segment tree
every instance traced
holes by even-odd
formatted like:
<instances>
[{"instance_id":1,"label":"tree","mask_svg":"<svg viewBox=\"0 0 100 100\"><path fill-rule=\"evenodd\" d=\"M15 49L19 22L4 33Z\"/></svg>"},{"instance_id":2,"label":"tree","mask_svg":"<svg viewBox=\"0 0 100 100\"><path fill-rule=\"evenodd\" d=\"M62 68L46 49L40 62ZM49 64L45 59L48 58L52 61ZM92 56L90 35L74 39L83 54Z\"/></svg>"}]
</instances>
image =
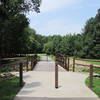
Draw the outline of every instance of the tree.
<instances>
[{"instance_id":1,"label":"tree","mask_svg":"<svg viewBox=\"0 0 100 100\"><path fill-rule=\"evenodd\" d=\"M26 46L26 40L25 40L27 36L27 34L25 34L25 28L28 27L29 21L26 17L25 13L26 13L33 10L37 12L38 14L40 11L39 9L41 0L27 0L29 1L25 0L0 0L0 55L3 56L6 54L6 55L10 54L10 55L18 53L23 53L26 51L24 50Z\"/></svg>"},{"instance_id":2,"label":"tree","mask_svg":"<svg viewBox=\"0 0 100 100\"><path fill-rule=\"evenodd\" d=\"M100 52L99 54L100 48L100 9L99 9L97 14L94 18L90 18L86 23L86 26L85 26L83 34L84 34L84 46L83 50L84 54L84 57L91 58L100 58Z\"/></svg>"},{"instance_id":3,"label":"tree","mask_svg":"<svg viewBox=\"0 0 100 100\"><path fill-rule=\"evenodd\" d=\"M26 28L25 32L27 35L27 42L24 44L26 44L26 48L23 49L26 50L26 53L38 53L40 49L40 44L36 39L36 31L34 29Z\"/></svg>"},{"instance_id":4,"label":"tree","mask_svg":"<svg viewBox=\"0 0 100 100\"><path fill-rule=\"evenodd\" d=\"M53 42L48 42L44 44L44 48L43 51L47 54L53 54L54 50L53 52Z\"/></svg>"}]
</instances>

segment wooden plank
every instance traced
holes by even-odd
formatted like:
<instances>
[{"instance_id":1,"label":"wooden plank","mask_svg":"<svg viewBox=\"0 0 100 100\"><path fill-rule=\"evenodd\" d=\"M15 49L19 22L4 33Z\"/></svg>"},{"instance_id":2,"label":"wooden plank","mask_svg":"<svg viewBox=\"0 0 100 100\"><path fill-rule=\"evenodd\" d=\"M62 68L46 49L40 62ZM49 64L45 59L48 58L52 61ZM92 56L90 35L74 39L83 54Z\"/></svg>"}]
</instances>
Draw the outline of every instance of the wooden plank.
<instances>
[{"instance_id":1,"label":"wooden plank","mask_svg":"<svg viewBox=\"0 0 100 100\"><path fill-rule=\"evenodd\" d=\"M85 66L89 67L90 65L91 64L85 63L86 64L80 63L75 63L75 65L81 66ZM100 66L98 65L92 65L96 68L100 68Z\"/></svg>"},{"instance_id":2,"label":"wooden plank","mask_svg":"<svg viewBox=\"0 0 100 100\"><path fill-rule=\"evenodd\" d=\"M19 63L26 63L26 60L22 60L14 62L1 65L1 67L6 66L19 65Z\"/></svg>"},{"instance_id":3,"label":"wooden plank","mask_svg":"<svg viewBox=\"0 0 100 100\"><path fill-rule=\"evenodd\" d=\"M58 65L56 61L55 64L55 88L58 88Z\"/></svg>"},{"instance_id":4,"label":"wooden plank","mask_svg":"<svg viewBox=\"0 0 100 100\"><path fill-rule=\"evenodd\" d=\"M94 59L86 59L80 58L76 58L76 60L80 60L87 61L99 62L100 62L100 60Z\"/></svg>"},{"instance_id":5,"label":"wooden plank","mask_svg":"<svg viewBox=\"0 0 100 100\"><path fill-rule=\"evenodd\" d=\"M90 65L90 69L89 82L89 87L92 88L93 86L93 65Z\"/></svg>"},{"instance_id":6,"label":"wooden plank","mask_svg":"<svg viewBox=\"0 0 100 100\"><path fill-rule=\"evenodd\" d=\"M67 61L68 65L68 72L69 70L70 59L68 57L68 63Z\"/></svg>"},{"instance_id":7,"label":"wooden plank","mask_svg":"<svg viewBox=\"0 0 100 100\"><path fill-rule=\"evenodd\" d=\"M75 56L73 59L73 72L75 72Z\"/></svg>"},{"instance_id":8,"label":"wooden plank","mask_svg":"<svg viewBox=\"0 0 100 100\"><path fill-rule=\"evenodd\" d=\"M21 88L23 85L23 64L21 62L19 65L19 76L20 80L19 78L19 84Z\"/></svg>"},{"instance_id":9,"label":"wooden plank","mask_svg":"<svg viewBox=\"0 0 100 100\"><path fill-rule=\"evenodd\" d=\"M12 60L19 59L23 59L27 57L15 57L13 58L1 58L0 60Z\"/></svg>"},{"instance_id":10,"label":"wooden plank","mask_svg":"<svg viewBox=\"0 0 100 100\"><path fill-rule=\"evenodd\" d=\"M89 67L91 65L89 64L85 64L79 63L75 63L75 65L81 66L85 66Z\"/></svg>"},{"instance_id":11,"label":"wooden plank","mask_svg":"<svg viewBox=\"0 0 100 100\"><path fill-rule=\"evenodd\" d=\"M27 62L26 71L28 71L29 59L28 55L27 57Z\"/></svg>"}]
</instances>

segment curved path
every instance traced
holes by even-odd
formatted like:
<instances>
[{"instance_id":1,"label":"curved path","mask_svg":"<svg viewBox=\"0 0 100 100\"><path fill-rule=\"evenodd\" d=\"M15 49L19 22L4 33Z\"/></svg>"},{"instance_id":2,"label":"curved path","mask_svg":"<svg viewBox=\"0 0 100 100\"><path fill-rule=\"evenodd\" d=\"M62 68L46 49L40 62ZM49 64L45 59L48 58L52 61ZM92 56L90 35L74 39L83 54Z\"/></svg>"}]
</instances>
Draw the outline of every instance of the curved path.
<instances>
[{"instance_id":1,"label":"curved path","mask_svg":"<svg viewBox=\"0 0 100 100\"><path fill-rule=\"evenodd\" d=\"M24 75L24 80L26 84L25 85L17 95L15 99L16 100L99 100L97 96L85 85L85 80L88 75L83 73L80 73L66 72L63 68L59 67L59 88L57 89L55 89L55 73L54 71L55 65L54 61L40 61L37 65L34 71L29 72L25 72ZM45 58L44 56L43 59Z\"/></svg>"}]
</instances>

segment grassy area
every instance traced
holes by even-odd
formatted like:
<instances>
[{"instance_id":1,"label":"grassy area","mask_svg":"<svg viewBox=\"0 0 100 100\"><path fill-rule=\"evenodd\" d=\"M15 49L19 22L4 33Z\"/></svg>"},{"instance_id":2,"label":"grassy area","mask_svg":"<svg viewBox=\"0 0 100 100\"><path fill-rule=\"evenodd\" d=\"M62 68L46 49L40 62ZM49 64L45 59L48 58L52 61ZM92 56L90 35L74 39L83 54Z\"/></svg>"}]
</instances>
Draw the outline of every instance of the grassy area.
<instances>
[{"instance_id":1,"label":"grassy area","mask_svg":"<svg viewBox=\"0 0 100 100\"><path fill-rule=\"evenodd\" d=\"M87 67L85 67L75 66L75 71L80 72L89 72L89 68ZM100 68L94 68L94 73L99 74L100 74ZM74 66L70 66L71 70L73 67Z\"/></svg>"},{"instance_id":2,"label":"grassy area","mask_svg":"<svg viewBox=\"0 0 100 100\"><path fill-rule=\"evenodd\" d=\"M100 78L94 78L93 81L93 88L91 90L95 92L98 96L99 98L100 96ZM89 78L87 78L86 81L86 85L89 86Z\"/></svg>"},{"instance_id":3,"label":"grassy area","mask_svg":"<svg viewBox=\"0 0 100 100\"><path fill-rule=\"evenodd\" d=\"M89 69L86 67L75 66L75 70L79 72L89 72ZM99 74L100 74L100 68L94 68L94 73Z\"/></svg>"},{"instance_id":4,"label":"grassy area","mask_svg":"<svg viewBox=\"0 0 100 100\"><path fill-rule=\"evenodd\" d=\"M55 56L53 55L46 55L49 57L53 59L54 60L55 60Z\"/></svg>"},{"instance_id":5,"label":"grassy area","mask_svg":"<svg viewBox=\"0 0 100 100\"><path fill-rule=\"evenodd\" d=\"M19 86L19 78L12 78L14 79L7 80L0 82L0 100L13 100L13 99L19 91L21 88Z\"/></svg>"},{"instance_id":6,"label":"grassy area","mask_svg":"<svg viewBox=\"0 0 100 100\"><path fill-rule=\"evenodd\" d=\"M55 60L55 56L53 55L42 54L38 54L38 56L47 56L54 60Z\"/></svg>"},{"instance_id":7,"label":"grassy area","mask_svg":"<svg viewBox=\"0 0 100 100\"><path fill-rule=\"evenodd\" d=\"M1 64L6 64L18 61L18 59L13 59L15 60L5 60L1 61Z\"/></svg>"},{"instance_id":8,"label":"grassy area","mask_svg":"<svg viewBox=\"0 0 100 100\"><path fill-rule=\"evenodd\" d=\"M93 88L91 90L97 94L99 98L100 96L100 78L95 78L94 76L93 81ZM89 72L89 68L87 67L75 66L75 71L80 72ZM83 62L90 63L91 64L100 65L100 62L96 62L88 61L80 61ZM94 68L94 73L99 74L100 74L100 68ZM86 81L86 85L89 86L89 78L87 78ZM73 66L70 66L71 69Z\"/></svg>"},{"instance_id":9,"label":"grassy area","mask_svg":"<svg viewBox=\"0 0 100 100\"><path fill-rule=\"evenodd\" d=\"M75 71L78 72L89 72L89 69L86 67L75 66ZM70 66L71 70L73 67L74 66Z\"/></svg>"},{"instance_id":10,"label":"grassy area","mask_svg":"<svg viewBox=\"0 0 100 100\"><path fill-rule=\"evenodd\" d=\"M82 61L80 62L85 62L90 64L99 65L100 65L100 62L88 61ZM100 68L94 68L94 73L100 74Z\"/></svg>"},{"instance_id":11,"label":"grassy area","mask_svg":"<svg viewBox=\"0 0 100 100\"><path fill-rule=\"evenodd\" d=\"M1 64L6 64L18 61L22 60L26 60L26 57L22 57L18 56L20 57L12 57L1 59L0 63L1 61Z\"/></svg>"},{"instance_id":12,"label":"grassy area","mask_svg":"<svg viewBox=\"0 0 100 100\"><path fill-rule=\"evenodd\" d=\"M82 61L80 62L85 62L90 64L99 65L100 65L100 62L88 61Z\"/></svg>"},{"instance_id":13,"label":"grassy area","mask_svg":"<svg viewBox=\"0 0 100 100\"><path fill-rule=\"evenodd\" d=\"M94 76L93 81L93 86L94 86L91 90L97 94L99 98L100 96L100 78L95 78ZM81 72L89 72L89 69L85 67L76 66L76 68L75 66L76 71ZM99 74L100 74L100 69L96 68L94 68L94 73ZM89 86L89 78L87 78L86 81L86 85Z\"/></svg>"},{"instance_id":14,"label":"grassy area","mask_svg":"<svg viewBox=\"0 0 100 100\"><path fill-rule=\"evenodd\" d=\"M100 68L94 68L94 73L100 74Z\"/></svg>"},{"instance_id":15,"label":"grassy area","mask_svg":"<svg viewBox=\"0 0 100 100\"><path fill-rule=\"evenodd\" d=\"M38 54L38 56L48 56L45 54Z\"/></svg>"}]
</instances>

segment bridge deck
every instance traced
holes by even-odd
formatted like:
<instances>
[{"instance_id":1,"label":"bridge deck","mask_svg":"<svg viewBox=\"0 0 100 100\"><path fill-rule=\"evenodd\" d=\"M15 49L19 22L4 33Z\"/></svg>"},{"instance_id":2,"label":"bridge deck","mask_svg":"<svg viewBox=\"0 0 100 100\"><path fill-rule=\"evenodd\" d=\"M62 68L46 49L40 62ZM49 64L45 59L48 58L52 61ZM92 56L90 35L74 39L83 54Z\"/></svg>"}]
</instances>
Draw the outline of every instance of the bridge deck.
<instances>
[{"instance_id":1,"label":"bridge deck","mask_svg":"<svg viewBox=\"0 0 100 100\"><path fill-rule=\"evenodd\" d=\"M53 61L40 61L37 65L34 71L29 72L25 72L24 75L24 80L26 84L25 85L17 95L15 99L16 100L99 100L95 94L85 85L85 80L88 75L83 73L79 73L75 72L76 73L70 72L66 72L63 68L59 67L59 88L57 89L55 89L55 74L54 70L55 64Z\"/></svg>"}]
</instances>

